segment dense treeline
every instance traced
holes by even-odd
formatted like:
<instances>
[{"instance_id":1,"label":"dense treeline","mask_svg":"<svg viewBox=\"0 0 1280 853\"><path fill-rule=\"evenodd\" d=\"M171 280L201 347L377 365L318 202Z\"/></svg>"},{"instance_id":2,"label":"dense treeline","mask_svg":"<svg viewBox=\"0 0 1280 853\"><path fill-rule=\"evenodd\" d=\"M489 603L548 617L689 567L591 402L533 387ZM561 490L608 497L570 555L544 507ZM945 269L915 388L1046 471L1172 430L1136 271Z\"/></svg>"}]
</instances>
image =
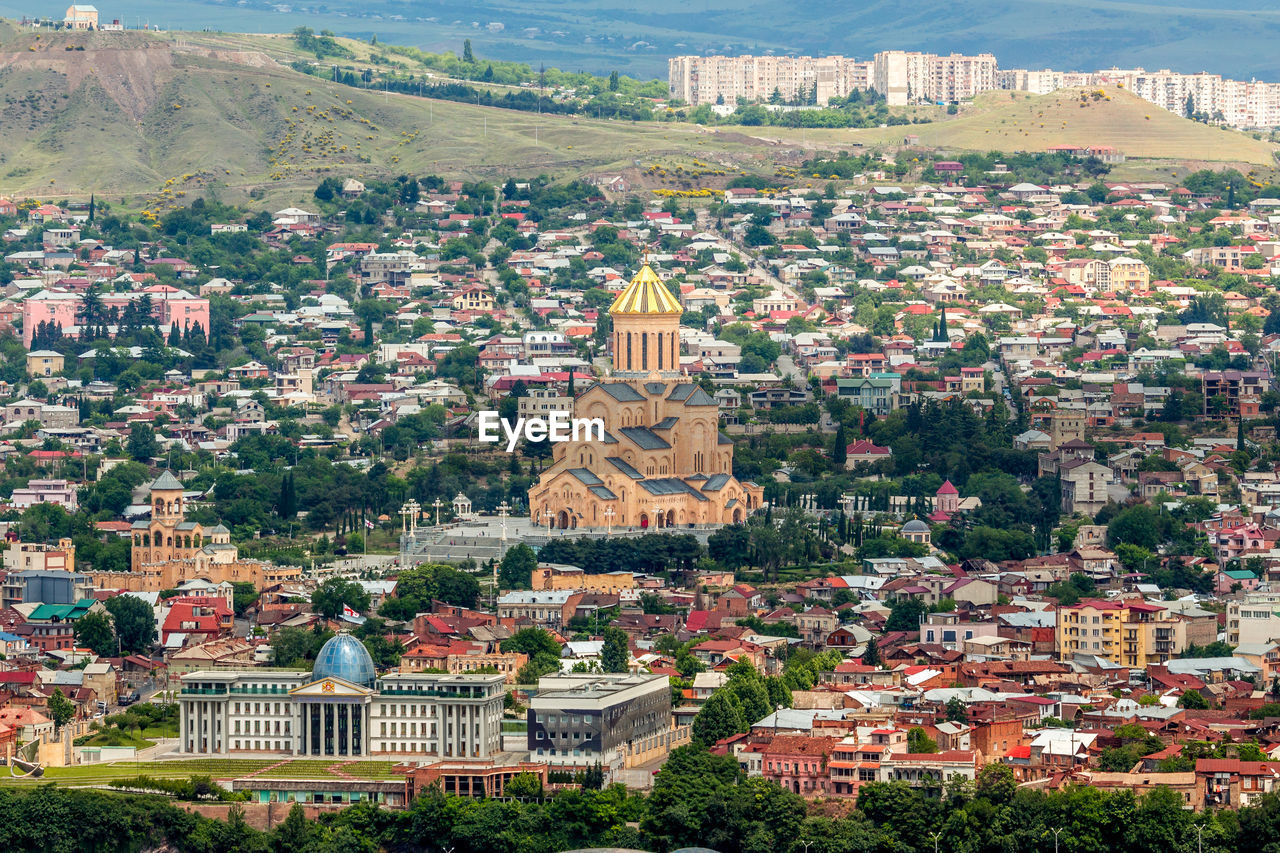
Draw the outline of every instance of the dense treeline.
<instances>
[{"instance_id":1,"label":"dense treeline","mask_svg":"<svg viewBox=\"0 0 1280 853\"><path fill-rule=\"evenodd\" d=\"M604 573L616 571L654 571L691 569L696 561L705 554L705 550L694 536L687 534L649 534L636 538L554 538L539 550L538 559L542 562L560 563L580 567L589 574Z\"/></svg>"},{"instance_id":2,"label":"dense treeline","mask_svg":"<svg viewBox=\"0 0 1280 853\"><path fill-rule=\"evenodd\" d=\"M1055 792L1017 788L1010 770L997 764L984 769L975 783L940 783L931 796L898 783L864 785L854 811L815 809L798 795L760 778L746 778L734 758L687 746L673 752L647 799L617 786L567 790L546 796L530 775L512 782L518 801L473 800L427 791L406 811L389 811L367 803L306 820L298 807L268 833L252 829L234 807L228 822L187 814L159 796L128 797L51 787L0 791L0 849L8 851L133 851L167 846L181 853L290 853L294 851L453 851L457 853L546 853L577 848L611 846L666 851L685 846L706 846L725 853L832 853L850 851L925 853L935 848L941 853L1042 853L1056 846L1063 853L1162 853L1280 850L1280 795L1268 794L1242 810L1195 814L1183 809L1180 796L1161 786L1140 797L1130 792L1107 793L1082 785Z\"/></svg>"}]
</instances>

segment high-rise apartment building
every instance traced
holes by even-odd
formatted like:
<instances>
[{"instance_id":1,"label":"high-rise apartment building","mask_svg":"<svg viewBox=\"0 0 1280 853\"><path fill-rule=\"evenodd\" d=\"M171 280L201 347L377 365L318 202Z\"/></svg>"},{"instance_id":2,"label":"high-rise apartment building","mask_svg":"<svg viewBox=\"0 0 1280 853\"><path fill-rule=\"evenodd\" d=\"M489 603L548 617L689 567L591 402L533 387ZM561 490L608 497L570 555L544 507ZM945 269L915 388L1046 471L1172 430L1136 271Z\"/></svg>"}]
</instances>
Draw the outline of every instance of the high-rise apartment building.
<instances>
[{"instance_id":1,"label":"high-rise apartment building","mask_svg":"<svg viewBox=\"0 0 1280 853\"><path fill-rule=\"evenodd\" d=\"M1227 80L1216 74L1113 68L1091 72L1015 69L999 69L994 55L941 55L911 51L882 51L868 61L839 56L813 57L741 56L679 56L669 60L670 95L692 105L721 104L731 108L739 104L768 102L777 93L783 101L827 106L833 97L844 97L854 91L870 89L884 96L890 105L960 102L992 89L1019 91L1042 95L1066 88L1122 88L1176 115L1191 114L1233 127L1260 128L1280 126L1280 83Z\"/></svg>"}]
</instances>

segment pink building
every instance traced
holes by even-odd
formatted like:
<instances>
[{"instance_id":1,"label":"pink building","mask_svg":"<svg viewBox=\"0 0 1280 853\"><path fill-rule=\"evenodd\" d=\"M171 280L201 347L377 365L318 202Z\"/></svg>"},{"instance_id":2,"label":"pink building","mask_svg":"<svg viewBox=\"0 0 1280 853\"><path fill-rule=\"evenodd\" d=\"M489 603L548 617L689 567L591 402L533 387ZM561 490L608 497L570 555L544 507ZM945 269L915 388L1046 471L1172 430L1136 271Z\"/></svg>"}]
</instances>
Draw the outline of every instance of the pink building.
<instances>
[{"instance_id":1,"label":"pink building","mask_svg":"<svg viewBox=\"0 0 1280 853\"><path fill-rule=\"evenodd\" d=\"M36 504L43 503L54 503L60 505L69 512L75 512L78 507L77 487L62 479L38 480L34 479L29 481L26 487L14 489L11 496L11 504L15 510L22 511Z\"/></svg>"},{"instance_id":2,"label":"pink building","mask_svg":"<svg viewBox=\"0 0 1280 853\"><path fill-rule=\"evenodd\" d=\"M824 794L829 791L830 773L828 765L832 751L841 739L834 737L818 737L781 735L773 737L770 743L764 747L762 773L765 779L776 782L785 789L801 795L812 796Z\"/></svg>"},{"instance_id":3,"label":"pink building","mask_svg":"<svg viewBox=\"0 0 1280 853\"><path fill-rule=\"evenodd\" d=\"M150 296L152 307L152 316L156 318L159 332L166 337L174 324L183 330L198 323L207 337L210 325L210 305L208 300L172 286L156 284L137 291L125 293L102 293L101 298L104 309L109 313L113 307L120 313L131 302L136 302L144 293ZM43 321L61 325L63 336L78 337L77 316L82 300L81 293L48 288L32 295L22 302L23 343L29 347L36 327Z\"/></svg>"}]
</instances>

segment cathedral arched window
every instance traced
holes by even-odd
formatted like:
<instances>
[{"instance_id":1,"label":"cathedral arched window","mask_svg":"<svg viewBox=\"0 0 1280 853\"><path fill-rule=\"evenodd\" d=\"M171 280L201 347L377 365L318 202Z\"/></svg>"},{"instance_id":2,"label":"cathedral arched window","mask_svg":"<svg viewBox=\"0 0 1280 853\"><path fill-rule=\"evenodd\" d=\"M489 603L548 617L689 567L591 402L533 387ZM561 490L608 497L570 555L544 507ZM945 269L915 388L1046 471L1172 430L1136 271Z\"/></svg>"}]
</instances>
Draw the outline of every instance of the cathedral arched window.
<instances>
[{"instance_id":1,"label":"cathedral arched window","mask_svg":"<svg viewBox=\"0 0 1280 853\"><path fill-rule=\"evenodd\" d=\"M657 332L657 366L660 371L664 368L663 334L663 332Z\"/></svg>"},{"instance_id":2,"label":"cathedral arched window","mask_svg":"<svg viewBox=\"0 0 1280 853\"><path fill-rule=\"evenodd\" d=\"M641 352L642 358L641 369L647 371L648 369L648 340L649 334L646 332L641 334Z\"/></svg>"},{"instance_id":3,"label":"cathedral arched window","mask_svg":"<svg viewBox=\"0 0 1280 853\"><path fill-rule=\"evenodd\" d=\"M632 370L633 361L632 340L632 333L627 331L626 358L626 368L628 371Z\"/></svg>"}]
</instances>

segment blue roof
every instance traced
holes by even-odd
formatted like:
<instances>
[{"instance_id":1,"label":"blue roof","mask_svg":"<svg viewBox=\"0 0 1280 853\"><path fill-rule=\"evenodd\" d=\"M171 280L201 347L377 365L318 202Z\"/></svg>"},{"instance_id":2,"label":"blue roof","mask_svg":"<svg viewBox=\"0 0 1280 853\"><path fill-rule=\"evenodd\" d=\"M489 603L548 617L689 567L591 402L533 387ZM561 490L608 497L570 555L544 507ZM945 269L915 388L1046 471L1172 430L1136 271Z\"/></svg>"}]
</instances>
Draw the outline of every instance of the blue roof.
<instances>
[{"instance_id":1,"label":"blue roof","mask_svg":"<svg viewBox=\"0 0 1280 853\"><path fill-rule=\"evenodd\" d=\"M333 637L324 644L319 653L312 671L312 679L337 678L358 686L373 689L376 677L376 671L370 654L360 641L348 633L342 632Z\"/></svg>"}]
</instances>

